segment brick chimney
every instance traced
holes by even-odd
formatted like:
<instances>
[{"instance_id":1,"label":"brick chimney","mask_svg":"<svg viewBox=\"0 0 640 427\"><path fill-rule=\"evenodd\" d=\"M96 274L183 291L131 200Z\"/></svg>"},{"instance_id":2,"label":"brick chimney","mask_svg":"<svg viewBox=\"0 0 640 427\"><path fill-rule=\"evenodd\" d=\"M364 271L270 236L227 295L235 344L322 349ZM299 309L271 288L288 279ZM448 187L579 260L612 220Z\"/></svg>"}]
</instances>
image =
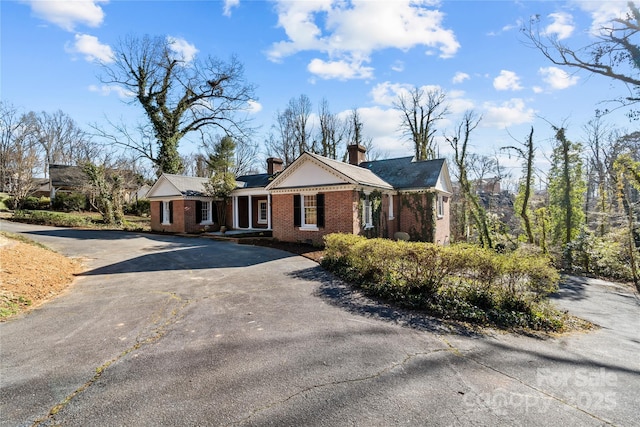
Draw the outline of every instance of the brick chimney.
<instances>
[{"instance_id":1,"label":"brick chimney","mask_svg":"<svg viewBox=\"0 0 640 427\"><path fill-rule=\"evenodd\" d=\"M347 147L348 153L348 160L350 164L358 166L358 165L366 160L366 148L363 146L358 144L354 144Z\"/></svg>"},{"instance_id":2,"label":"brick chimney","mask_svg":"<svg viewBox=\"0 0 640 427\"><path fill-rule=\"evenodd\" d=\"M283 160L279 158L269 157L271 158L267 158L267 174L272 175L283 170Z\"/></svg>"}]
</instances>

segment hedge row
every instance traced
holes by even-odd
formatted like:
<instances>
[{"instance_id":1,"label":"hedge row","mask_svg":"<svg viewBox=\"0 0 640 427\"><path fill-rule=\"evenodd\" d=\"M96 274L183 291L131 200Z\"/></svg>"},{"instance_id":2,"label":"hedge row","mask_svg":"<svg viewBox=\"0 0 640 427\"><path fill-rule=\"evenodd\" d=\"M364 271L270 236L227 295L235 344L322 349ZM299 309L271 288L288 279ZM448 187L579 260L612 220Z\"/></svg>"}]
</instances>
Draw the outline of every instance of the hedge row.
<instances>
[{"instance_id":1,"label":"hedge row","mask_svg":"<svg viewBox=\"0 0 640 427\"><path fill-rule=\"evenodd\" d=\"M442 317L496 325L504 327L517 326L539 329L559 330L562 326L561 315L550 308L545 298L557 289L559 276L546 257L518 252L501 254L475 246L458 244L446 246L425 243L370 239L348 234L332 234L325 237L326 252L323 262L323 266L370 293L408 306L426 309L433 314Z\"/></svg>"}]
</instances>

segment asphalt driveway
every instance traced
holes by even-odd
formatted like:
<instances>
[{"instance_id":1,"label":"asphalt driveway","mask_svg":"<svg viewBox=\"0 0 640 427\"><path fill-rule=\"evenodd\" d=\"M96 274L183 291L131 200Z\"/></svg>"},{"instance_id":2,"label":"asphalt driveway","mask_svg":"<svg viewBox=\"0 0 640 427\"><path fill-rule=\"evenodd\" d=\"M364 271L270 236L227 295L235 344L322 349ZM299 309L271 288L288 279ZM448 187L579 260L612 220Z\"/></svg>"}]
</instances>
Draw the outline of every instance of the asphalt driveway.
<instances>
[{"instance_id":1,"label":"asphalt driveway","mask_svg":"<svg viewBox=\"0 0 640 427\"><path fill-rule=\"evenodd\" d=\"M480 334L373 303L353 292L310 260L277 250L195 238L43 227L0 222L2 230L24 233L66 255L83 258L86 269L68 293L26 315L0 325L0 425L131 426L280 425L357 426L420 425L640 425L640 306L637 296L627 288L600 281L572 278L555 299L560 306L601 326L597 331L544 339L498 332Z\"/></svg>"}]
</instances>

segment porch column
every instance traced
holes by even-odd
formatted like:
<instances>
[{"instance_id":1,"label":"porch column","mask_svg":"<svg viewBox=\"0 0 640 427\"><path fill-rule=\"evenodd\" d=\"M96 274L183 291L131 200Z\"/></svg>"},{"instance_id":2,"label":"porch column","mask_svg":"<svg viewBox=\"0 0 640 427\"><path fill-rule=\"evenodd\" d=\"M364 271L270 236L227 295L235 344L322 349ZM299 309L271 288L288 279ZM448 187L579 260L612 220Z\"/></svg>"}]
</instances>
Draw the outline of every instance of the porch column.
<instances>
[{"instance_id":1,"label":"porch column","mask_svg":"<svg viewBox=\"0 0 640 427\"><path fill-rule=\"evenodd\" d=\"M248 197L248 228L251 229L253 228L252 219L252 197L250 194Z\"/></svg>"},{"instance_id":2,"label":"porch column","mask_svg":"<svg viewBox=\"0 0 640 427\"><path fill-rule=\"evenodd\" d=\"M267 229L271 230L272 226L271 221L271 195L270 193L266 196L268 197L267 204Z\"/></svg>"},{"instance_id":3,"label":"porch column","mask_svg":"<svg viewBox=\"0 0 640 427\"><path fill-rule=\"evenodd\" d=\"M238 200L237 196L233 196L232 199L233 221L232 219L233 225L231 226L235 229L239 228L238 227Z\"/></svg>"}]
</instances>

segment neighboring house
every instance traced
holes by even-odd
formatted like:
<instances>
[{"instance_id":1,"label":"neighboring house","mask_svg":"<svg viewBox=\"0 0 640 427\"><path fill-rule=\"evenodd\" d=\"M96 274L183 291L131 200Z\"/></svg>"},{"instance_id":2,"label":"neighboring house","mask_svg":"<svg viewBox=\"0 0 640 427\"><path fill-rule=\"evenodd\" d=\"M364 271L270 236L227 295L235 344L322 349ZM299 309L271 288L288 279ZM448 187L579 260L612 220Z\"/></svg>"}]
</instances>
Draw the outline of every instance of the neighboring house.
<instances>
[{"instance_id":1,"label":"neighboring house","mask_svg":"<svg viewBox=\"0 0 640 427\"><path fill-rule=\"evenodd\" d=\"M412 240L428 241L444 244L449 243L449 210L452 188L446 163L443 159L415 162L411 157L365 162L365 147L353 145L349 147L349 164L305 152L283 171L281 159L269 158L267 174L246 175L237 178L238 187L233 191L227 217L232 229L271 230L273 237L283 241L303 242L322 244L324 235L338 232L392 238L399 232L407 233ZM210 217L214 199L205 195L204 184L208 179L163 174L150 190L152 229L157 231L180 232L198 232L217 225L217 219Z\"/></svg>"},{"instance_id":2,"label":"neighboring house","mask_svg":"<svg viewBox=\"0 0 640 427\"><path fill-rule=\"evenodd\" d=\"M50 164L49 167L49 181L38 189L39 192L48 192L51 199L54 199L58 192L67 193L86 193L89 185L89 181L87 176L82 167L78 166ZM119 173L124 179L124 196L125 202L137 201L136 194L141 188L137 185L135 175L130 170L108 170L107 173Z\"/></svg>"}]
</instances>

